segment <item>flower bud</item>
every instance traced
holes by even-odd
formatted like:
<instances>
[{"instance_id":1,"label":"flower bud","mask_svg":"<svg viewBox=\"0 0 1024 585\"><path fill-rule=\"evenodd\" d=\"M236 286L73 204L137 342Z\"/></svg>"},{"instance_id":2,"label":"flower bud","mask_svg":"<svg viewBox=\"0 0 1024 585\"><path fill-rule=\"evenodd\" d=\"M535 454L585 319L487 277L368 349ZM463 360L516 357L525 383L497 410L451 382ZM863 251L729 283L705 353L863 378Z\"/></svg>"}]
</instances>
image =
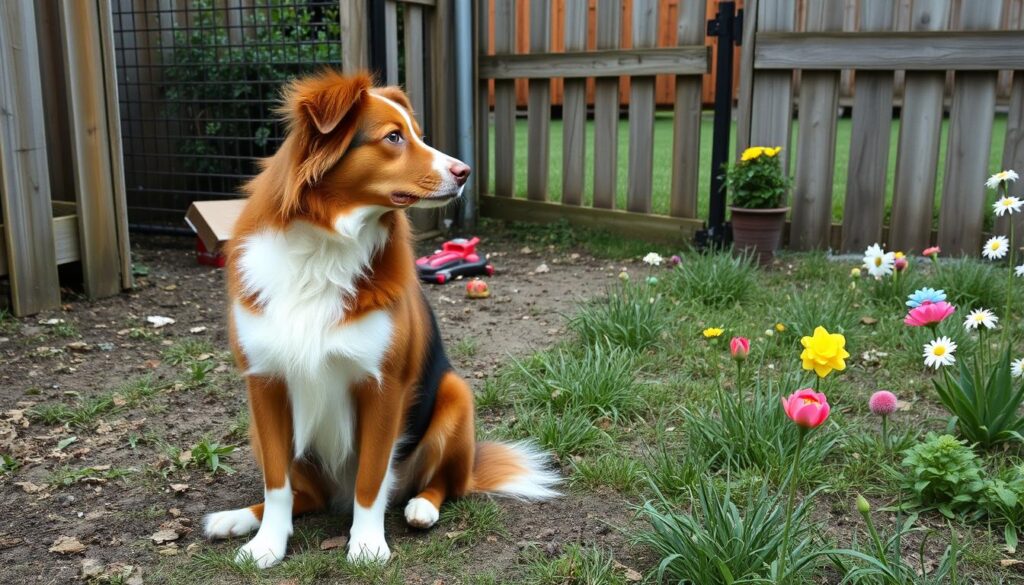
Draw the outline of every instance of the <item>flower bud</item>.
<instances>
[{"instance_id":1,"label":"flower bud","mask_svg":"<svg viewBox=\"0 0 1024 585\"><path fill-rule=\"evenodd\" d=\"M869 503L862 495L858 494L856 501L856 505L858 512L864 515L870 513L871 508Z\"/></svg>"}]
</instances>

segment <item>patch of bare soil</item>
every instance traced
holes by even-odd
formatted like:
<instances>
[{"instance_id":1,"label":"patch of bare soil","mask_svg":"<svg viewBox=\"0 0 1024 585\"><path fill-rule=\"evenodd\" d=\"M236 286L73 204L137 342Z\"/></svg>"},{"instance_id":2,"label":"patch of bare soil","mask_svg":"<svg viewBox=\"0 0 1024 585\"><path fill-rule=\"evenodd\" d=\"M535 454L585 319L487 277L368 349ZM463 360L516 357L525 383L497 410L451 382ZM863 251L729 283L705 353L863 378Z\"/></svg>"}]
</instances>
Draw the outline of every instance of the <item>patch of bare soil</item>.
<instances>
[{"instance_id":1,"label":"patch of bare soil","mask_svg":"<svg viewBox=\"0 0 1024 585\"><path fill-rule=\"evenodd\" d=\"M227 349L223 271L197 265L187 239L137 237L133 243L138 287L127 294L92 302L68 292L63 310L0 323L0 453L13 457L14 472L0 473L0 583L68 583L84 577L123 575L128 583L148 582L153 567L187 557L201 539L199 523L205 513L248 505L262 497L262 482L237 417L245 408L244 384L233 371ZM492 298L475 301L465 300L463 283L426 287L455 366L478 389L508 359L554 344L566 334L563 316L579 300L600 294L618 273L622 264L551 249L528 250L516 242L497 240L483 244L499 271L490 281ZM630 511L616 494L572 494L544 505L505 502L507 534L477 544L466 552L469 566L506 576L515 573L521 549L532 542L548 554L556 554L568 543L579 542L613 551L619 561L642 569L621 532L613 528L630 523ZM236 472L211 474L206 467L187 462L187 452L202 439L240 447L224 460ZM322 527L327 535L346 535L350 517L321 514L297 520L296 529ZM389 537L394 545L426 538L391 516ZM174 363L174 351L190 346L192 369ZM408 582L434 583L437 576L406 571ZM147 318L168 316L175 323L156 328ZM439 243L434 241L419 246L424 254ZM225 552L242 543L223 544ZM436 532L455 529L438 524Z\"/></svg>"}]
</instances>

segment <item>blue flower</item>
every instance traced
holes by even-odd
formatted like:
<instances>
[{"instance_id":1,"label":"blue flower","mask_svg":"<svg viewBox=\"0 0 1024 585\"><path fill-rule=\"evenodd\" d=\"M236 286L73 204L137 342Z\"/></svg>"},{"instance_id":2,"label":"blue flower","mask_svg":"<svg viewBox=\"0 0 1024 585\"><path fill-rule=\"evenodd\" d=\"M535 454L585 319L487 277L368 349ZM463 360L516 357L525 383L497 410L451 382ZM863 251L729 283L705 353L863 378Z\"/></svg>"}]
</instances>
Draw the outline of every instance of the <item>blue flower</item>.
<instances>
[{"instance_id":1,"label":"blue flower","mask_svg":"<svg viewBox=\"0 0 1024 585\"><path fill-rule=\"evenodd\" d=\"M924 304L935 303L946 300L946 295L943 289L937 290L926 287L916 291L908 297L906 304L911 309L916 308Z\"/></svg>"}]
</instances>

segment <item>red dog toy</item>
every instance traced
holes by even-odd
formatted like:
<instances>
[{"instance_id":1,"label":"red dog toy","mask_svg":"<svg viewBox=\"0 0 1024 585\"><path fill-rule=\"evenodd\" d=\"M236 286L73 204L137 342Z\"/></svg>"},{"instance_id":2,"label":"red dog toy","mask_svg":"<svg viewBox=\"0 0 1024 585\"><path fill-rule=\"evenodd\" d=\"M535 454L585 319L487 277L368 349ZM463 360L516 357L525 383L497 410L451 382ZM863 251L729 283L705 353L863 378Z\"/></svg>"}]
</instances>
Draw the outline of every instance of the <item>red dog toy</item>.
<instances>
[{"instance_id":1,"label":"red dog toy","mask_svg":"<svg viewBox=\"0 0 1024 585\"><path fill-rule=\"evenodd\" d=\"M416 262L417 271L421 281L430 283L443 284L459 276L493 275L495 269L482 254L477 253L475 247L480 241L477 236L469 240L458 238L445 242L442 246L442 250L432 255L419 258Z\"/></svg>"}]
</instances>

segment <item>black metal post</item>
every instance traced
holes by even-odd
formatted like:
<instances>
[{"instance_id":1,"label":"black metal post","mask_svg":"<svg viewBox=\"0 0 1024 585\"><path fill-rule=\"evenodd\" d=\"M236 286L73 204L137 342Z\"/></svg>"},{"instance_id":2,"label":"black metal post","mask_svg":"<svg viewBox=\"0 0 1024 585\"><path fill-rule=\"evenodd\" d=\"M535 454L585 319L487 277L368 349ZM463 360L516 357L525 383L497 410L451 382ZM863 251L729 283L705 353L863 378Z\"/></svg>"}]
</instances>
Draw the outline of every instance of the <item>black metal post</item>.
<instances>
[{"instance_id":1,"label":"black metal post","mask_svg":"<svg viewBox=\"0 0 1024 585\"><path fill-rule=\"evenodd\" d=\"M378 83L385 83L386 78L387 58L386 27L386 4L385 0L371 0L369 3L368 18L370 71Z\"/></svg>"},{"instance_id":2,"label":"black metal post","mask_svg":"<svg viewBox=\"0 0 1024 585\"><path fill-rule=\"evenodd\" d=\"M715 18L708 21L707 34L718 38L716 53L714 114L708 227L706 232L698 235L698 244L717 247L727 245L730 239L725 219L726 194L723 188L722 172L729 158L730 134L732 119L733 87L733 47L741 43L743 11L736 12L734 1L718 2L718 11Z\"/></svg>"}]
</instances>

